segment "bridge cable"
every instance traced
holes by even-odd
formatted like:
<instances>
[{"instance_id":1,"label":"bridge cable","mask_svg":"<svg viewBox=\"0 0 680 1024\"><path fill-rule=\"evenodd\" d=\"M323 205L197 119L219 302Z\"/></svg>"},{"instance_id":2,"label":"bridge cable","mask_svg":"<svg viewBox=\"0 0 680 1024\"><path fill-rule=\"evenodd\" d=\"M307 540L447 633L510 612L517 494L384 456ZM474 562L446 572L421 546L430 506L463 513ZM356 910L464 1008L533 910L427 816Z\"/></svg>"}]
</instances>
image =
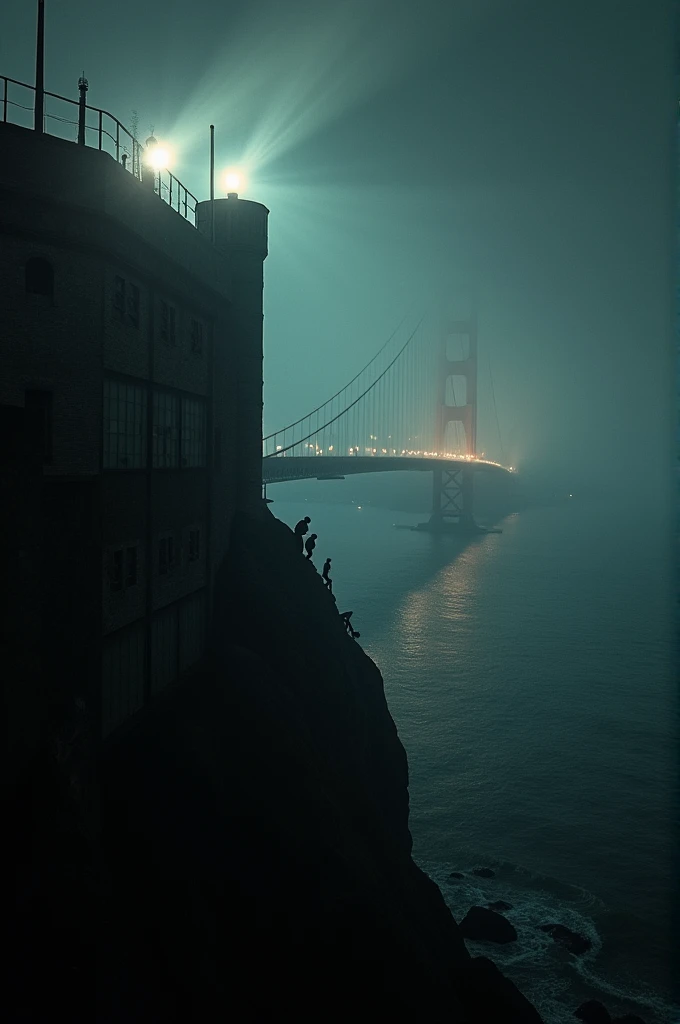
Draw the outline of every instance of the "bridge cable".
<instances>
[{"instance_id":1,"label":"bridge cable","mask_svg":"<svg viewBox=\"0 0 680 1024\"><path fill-rule=\"evenodd\" d=\"M334 417L326 422L320 429L324 429L331 424L339 419L344 415L367 395L380 381L397 361L402 354L407 348L423 322L422 317L405 343L393 359L374 382L348 406ZM317 430L287 446L267 455L262 458L270 458L282 455L285 452L302 444L318 434Z\"/></svg>"},{"instance_id":2,"label":"bridge cable","mask_svg":"<svg viewBox=\"0 0 680 1024\"><path fill-rule=\"evenodd\" d=\"M371 366L393 339L407 319L408 314L405 314L397 326L392 332L386 341L368 363L344 386L327 400L307 414L296 421L265 436L262 440L266 441L271 439L282 432L298 425L302 422L321 410L339 396L346 390Z\"/></svg>"},{"instance_id":3,"label":"bridge cable","mask_svg":"<svg viewBox=\"0 0 680 1024\"><path fill-rule=\"evenodd\" d=\"M499 441L501 456L501 463L504 464L505 462L504 450L497 411L493 379L491 367L490 352L488 354L488 365L490 378L492 398L495 417Z\"/></svg>"}]
</instances>

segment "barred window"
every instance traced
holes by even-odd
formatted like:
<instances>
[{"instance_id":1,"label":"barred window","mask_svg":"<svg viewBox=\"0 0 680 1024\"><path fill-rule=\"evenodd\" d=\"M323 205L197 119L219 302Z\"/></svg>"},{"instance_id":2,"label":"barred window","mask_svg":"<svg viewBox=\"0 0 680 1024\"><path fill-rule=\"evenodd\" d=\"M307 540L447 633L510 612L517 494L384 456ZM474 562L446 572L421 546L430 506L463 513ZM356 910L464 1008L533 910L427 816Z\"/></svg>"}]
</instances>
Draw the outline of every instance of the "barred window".
<instances>
[{"instance_id":1,"label":"barred window","mask_svg":"<svg viewBox=\"0 0 680 1024\"><path fill-rule=\"evenodd\" d=\"M140 303L140 291L138 285L130 284L128 300L128 323L132 326L139 327Z\"/></svg>"},{"instance_id":2,"label":"barred window","mask_svg":"<svg viewBox=\"0 0 680 1024\"><path fill-rule=\"evenodd\" d=\"M182 403L182 467L200 467L205 466L205 443L206 431L205 427L206 415L205 402L200 399L183 398Z\"/></svg>"},{"instance_id":3,"label":"barred window","mask_svg":"<svg viewBox=\"0 0 680 1024\"><path fill-rule=\"evenodd\" d=\"M191 324L191 348L194 353L201 354L203 351L203 325L199 320L192 319Z\"/></svg>"},{"instance_id":4,"label":"barred window","mask_svg":"<svg viewBox=\"0 0 680 1024\"><path fill-rule=\"evenodd\" d=\"M177 396L168 392L155 391L153 397L153 468L173 468L179 465L179 404Z\"/></svg>"},{"instance_id":5,"label":"barred window","mask_svg":"<svg viewBox=\"0 0 680 1024\"><path fill-rule=\"evenodd\" d=\"M126 282L124 278L118 275L115 277L114 294L114 315L119 321L124 321L125 315Z\"/></svg>"},{"instance_id":6,"label":"barred window","mask_svg":"<svg viewBox=\"0 0 680 1024\"><path fill-rule=\"evenodd\" d=\"M145 387L106 378L104 382L103 439L103 467L111 469L136 469L146 467L146 429L147 397Z\"/></svg>"},{"instance_id":7,"label":"barred window","mask_svg":"<svg viewBox=\"0 0 680 1024\"><path fill-rule=\"evenodd\" d=\"M162 299L160 309L160 339L166 344L171 345L175 345L176 337L176 312L175 307Z\"/></svg>"}]
</instances>

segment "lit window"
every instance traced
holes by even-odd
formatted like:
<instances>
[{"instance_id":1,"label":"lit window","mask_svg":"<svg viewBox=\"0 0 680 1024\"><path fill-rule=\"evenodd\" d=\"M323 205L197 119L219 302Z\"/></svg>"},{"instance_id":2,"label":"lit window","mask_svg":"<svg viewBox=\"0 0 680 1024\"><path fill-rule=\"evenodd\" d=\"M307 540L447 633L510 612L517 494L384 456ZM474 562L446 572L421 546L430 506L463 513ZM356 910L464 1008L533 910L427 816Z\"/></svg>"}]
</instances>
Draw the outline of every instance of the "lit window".
<instances>
[{"instance_id":1,"label":"lit window","mask_svg":"<svg viewBox=\"0 0 680 1024\"><path fill-rule=\"evenodd\" d=\"M162 300L160 308L160 338L165 344L174 345L176 340L176 312L175 307Z\"/></svg>"},{"instance_id":2,"label":"lit window","mask_svg":"<svg viewBox=\"0 0 680 1024\"><path fill-rule=\"evenodd\" d=\"M126 284L125 279L120 276L116 276L114 286L114 301L113 305L115 318L123 322L125 317L125 302Z\"/></svg>"},{"instance_id":3,"label":"lit window","mask_svg":"<svg viewBox=\"0 0 680 1024\"><path fill-rule=\"evenodd\" d=\"M54 276L53 268L47 259L39 257L32 257L27 260L25 267L25 289L27 293L41 295L53 298Z\"/></svg>"},{"instance_id":4,"label":"lit window","mask_svg":"<svg viewBox=\"0 0 680 1024\"><path fill-rule=\"evenodd\" d=\"M188 555L189 561L197 561L200 556L200 531L197 529L189 531Z\"/></svg>"},{"instance_id":5,"label":"lit window","mask_svg":"<svg viewBox=\"0 0 680 1024\"><path fill-rule=\"evenodd\" d=\"M203 324L199 321L192 319L191 324L191 348L194 353L201 354L203 351Z\"/></svg>"},{"instance_id":6,"label":"lit window","mask_svg":"<svg viewBox=\"0 0 680 1024\"><path fill-rule=\"evenodd\" d=\"M206 433L205 429L206 413L204 400L184 398L182 402L182 467L205 467L205 439Z\"/></svg>"},{"instance_id":7,"label":"lit window","mask_svg":"<svg viewBox=\"0 0 680 1024\"><path fill-rule=\"evenodd\" d=\"M132 326L139 327L140 303L140 291L138 286L131 284L130 286L128 300L128 323Z\"/></svg>"},{"instance_id":8,"label":"lit window","mask_svg":"<svg viewBox=\"0 0 680 1024\"><path fill-rule=\"evenodd\" d=\"M103 437L103 467L110 469L138 469L146 466L146 440L147 394L144 387L107 378L104 382Z\"/></svg>"},{"instance_id":9,"label":"lit window","mask_svg":"<svg viewBox=\"0 0 680 1024\"><path fill-rule=\"evenodd\" d=\"M176 395L166 392L155 391L153 397L153 468L176 468L179 463L179 402Z\"/></svg>"}]
</instances>

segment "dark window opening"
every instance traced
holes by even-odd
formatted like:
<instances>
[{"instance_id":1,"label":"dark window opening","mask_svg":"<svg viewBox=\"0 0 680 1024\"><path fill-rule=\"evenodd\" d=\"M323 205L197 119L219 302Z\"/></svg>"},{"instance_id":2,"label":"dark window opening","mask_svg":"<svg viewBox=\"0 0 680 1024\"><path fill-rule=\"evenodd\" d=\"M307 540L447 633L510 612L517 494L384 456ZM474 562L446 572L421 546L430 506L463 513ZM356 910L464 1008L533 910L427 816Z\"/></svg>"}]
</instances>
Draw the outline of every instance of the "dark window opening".
<instances>
[{"instance_id":1,"label":"dark window opening","mask_svg":"<svg viewBox=\"0 0 680 1024\"><path fill-rule=\"evenodd\" d=\"M191 320L191 347L192 351L198 354L201 354L203 350L203 324L196 320Z\"/></svg>"},{"instance_id":2,"label":"dark window opening","mask_svg":"<svg viewBox=\"0 0 680 1024\"><path fill-rule=\"evenodd\" d=\"M124 278L117 276L115 278L114 301L114 314L119 321L124 321L125 313L126 283Z\"/></svg>"},{"instance_id":3,"label":"dark window opening","mask_svg":"<svg viewBox=\"0 0 680 1024\"><path fill-rule=\"evenodd\" d=\"M54 280L54 273L52 265L46 259L39 257L32 257L27 260L25 267L25 289L27 293L41 295L53 298Z\"/></svg>"},{"instance_id":4,"label":"dark window opening","mask_svg":"<svg viewBox=\"0 0 680 1024\"><path fill-rule=\"evenodd\" d=\"M52 463L52 392L37 390L26 390L25 395L25 406L27 417L28 440L31 451L40 455L44 464Z\"/></svg>"},{"instance_id":5,"label":"dark window opening","mask_svg":"<svg viewBox=\"0 0 680 1024\"><path fill-rule=\"evenodd\" d=\"M169 345L174 345L176 338L176 312L175 307L164 301L161 301L160 330L160 337L163 342Z\"/></svg>"},{"instance_id":6,"label":"dark window opening","mask_svg":"<svg viewBox=\"0 0 680 1024\"><path fill-rule=\"evenodd\" d=\"M138 286L131 284L130 287L128 301L128 321L131 326L139 327L140 300L140 291Z\"/></svg>"},{"instance_id":7,"label":"dark window opening","mask_svg":"<svg viewBox=\"0 0 680 1024\"><path fill-rule=\"evenodd\" d=\"M126 574L125 583L126 587L131 587L137 584L137 550L136 545L132 547L128 547L126 553Z\"/></svg>"},{"instance_id":8,"label":"dark window opening","mask_svg":"<svg viewBox=\"0 0 680 1024\"><path fill-rule=\"evenodd\" d=\"M166 574L174 569L175 560L174 537L162 537L159 542L158 568L159 574Z\"/></svg>"},{"instance_id":9,"label":"dark window opening","mask_svg":"<svg viewBox=\"0 0 680 1024\"><path fill-rule=\"evenodd\" d=\"M200 556L200 530L189 530L189 542L188 555L189 561L197 561Z\"/></svg>"},{"instance_id":10,"label":"dark window opening","mask_svg":"<svg viewBox=\"0 0 680 1024\"><path fill-rule=\"evenodd\" d=\"M117 549L111 553L110 559L109 570L110 585L112 591L121 591L123 586L123 549Z\"/></svg>"}]
</instances>

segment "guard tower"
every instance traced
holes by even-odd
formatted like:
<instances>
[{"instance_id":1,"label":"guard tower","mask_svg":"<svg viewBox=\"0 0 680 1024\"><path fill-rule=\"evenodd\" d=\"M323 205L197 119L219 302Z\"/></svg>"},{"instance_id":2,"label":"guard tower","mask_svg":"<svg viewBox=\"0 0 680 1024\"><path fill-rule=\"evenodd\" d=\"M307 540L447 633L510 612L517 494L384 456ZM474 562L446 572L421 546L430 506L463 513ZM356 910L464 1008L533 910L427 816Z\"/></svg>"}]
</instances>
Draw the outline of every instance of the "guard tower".
<instances>
[{"instance_id":1,"label":"guard tower","mask_svg":"<svg viewBox=\"0 0 680 1024\"><path fill-rule=\"evenodd\" d=\"M261 507L262 477L263 333L263 264L268 252L268 210L263 204L241 199L234 193L229 193L227 198L198 202L196 223L199 231L214 242L215 248L226 257L231 286L230 339L215 339L215 378L213 383L217 421L218 419L220 379L236 379L236 422L229 418L229 410L223 410L224 422L220 437L234 447L238 508L257 514Z\"/></svg>"},{"instance_id":2,"label":"guard tower","mask_svg":"<svg viewBox=\"0 0 680 1024\"><path fill-rule=\"evenodd\" d=\"M465 320L444 319L441 326L437 392L436 449L438 453L447 452L450 443L446 436L449 423L461 422L465 436L465 456L474 458L476 453L477 401L477 319L474 315ZM474 528L473 511L473 467L469 464L450 464L433 472L433 503L429 528L436 530L458 527ZM462 397L461 390L454 387L454 378L463 378L465 383L465 402L457 401ZM462 348L462 355L451 353L455 342L463 342L455 347Z\"/></svg>"}]
</instances>

